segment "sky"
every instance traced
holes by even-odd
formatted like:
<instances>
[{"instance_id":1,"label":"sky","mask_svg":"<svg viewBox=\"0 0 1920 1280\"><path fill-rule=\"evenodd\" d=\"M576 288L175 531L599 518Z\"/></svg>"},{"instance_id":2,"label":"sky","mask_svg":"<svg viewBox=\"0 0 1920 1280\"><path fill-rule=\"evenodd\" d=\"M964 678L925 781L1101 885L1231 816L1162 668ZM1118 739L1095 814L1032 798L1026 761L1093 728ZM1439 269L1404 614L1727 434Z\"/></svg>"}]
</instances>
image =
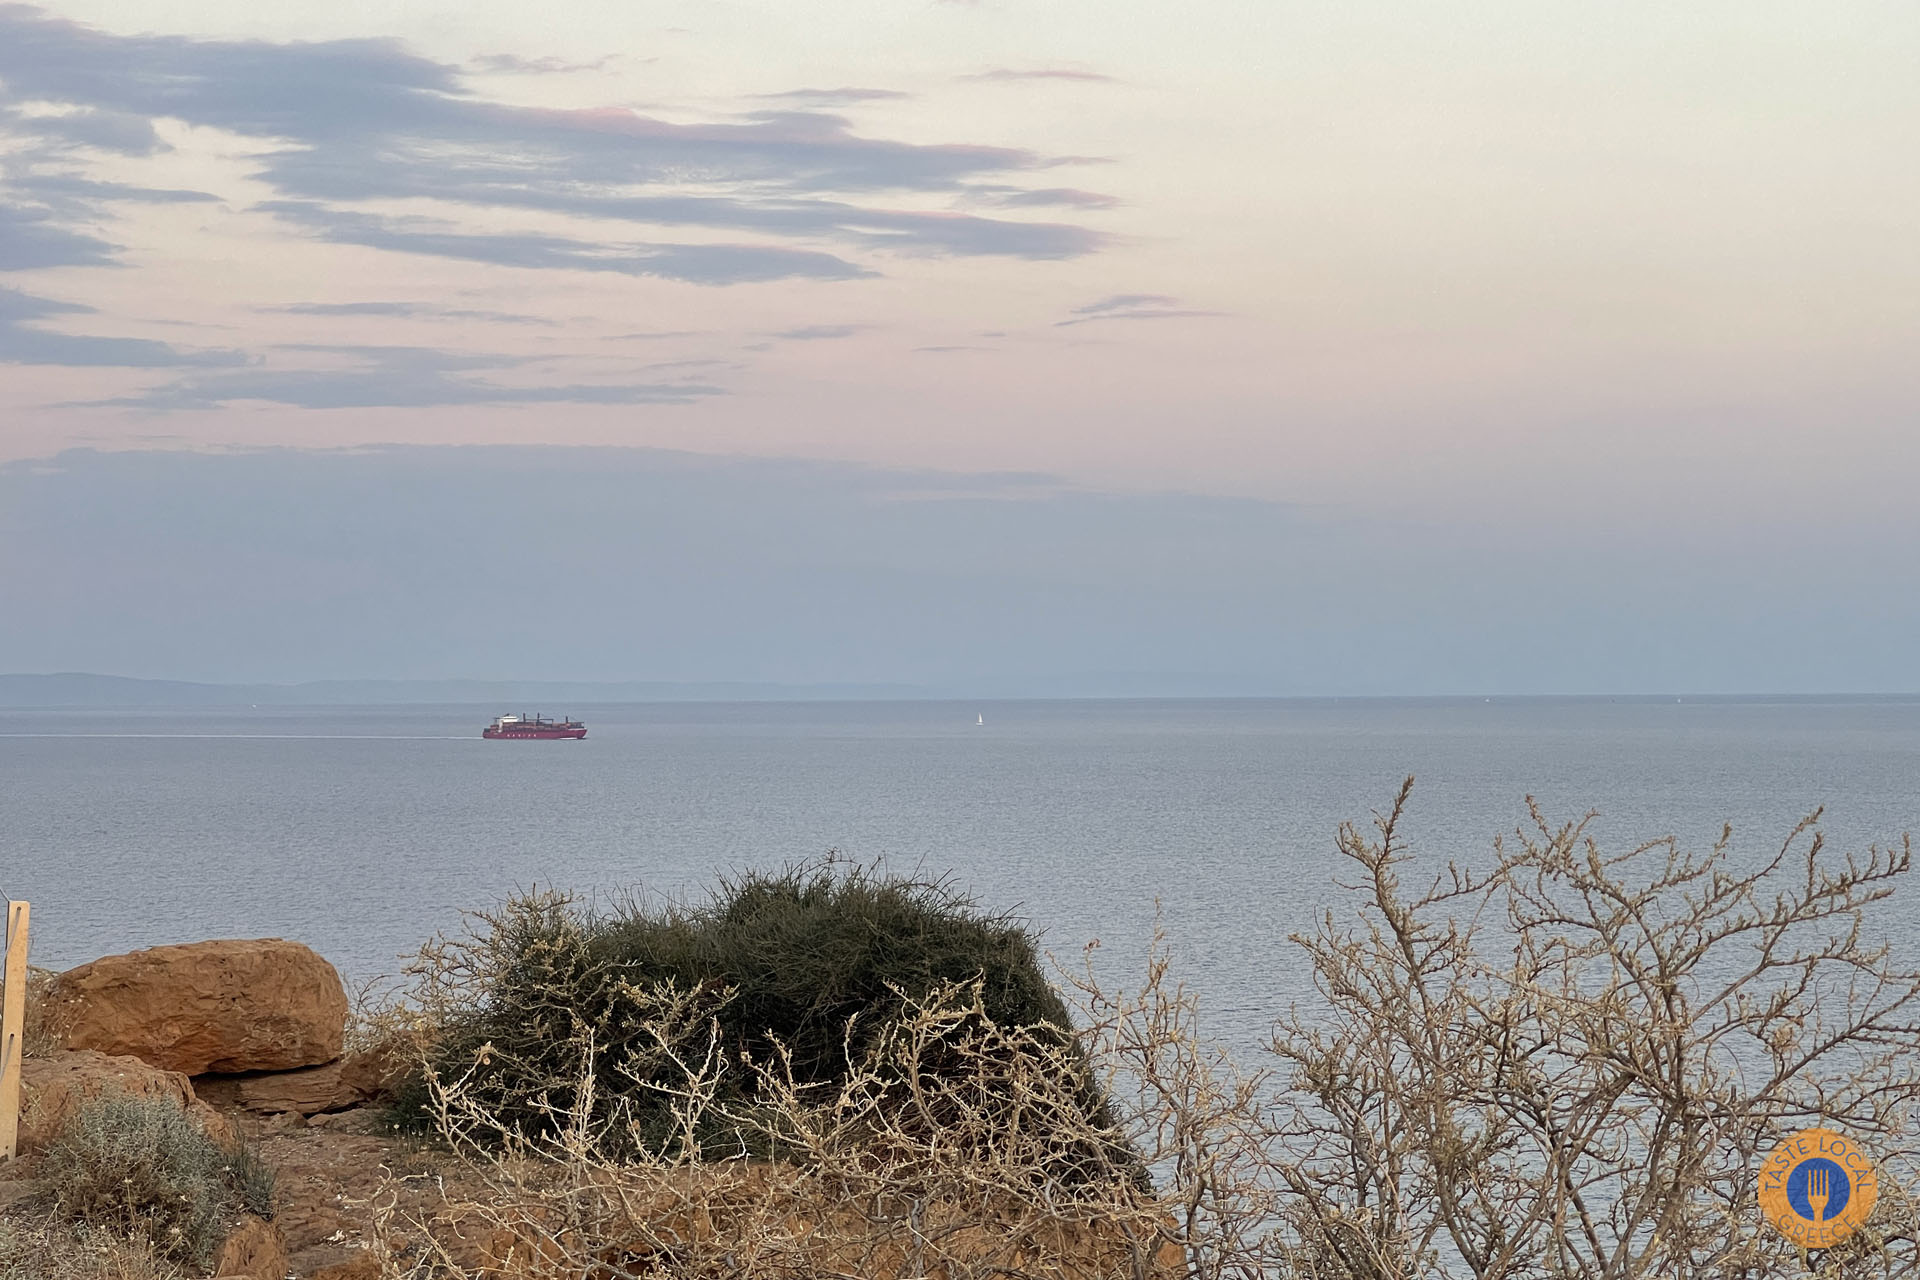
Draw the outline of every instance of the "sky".
<instances>
[{"instance_id":1,"label":"sky","mask_svg":"<svg viewBox=\"0 0 1920 1280\"><path fill-rule=\"evenodd\" d=\"M948 681L1063 688L1090 672L1167 672L1217 688L1265 692L1914 691L1920 451L1920 10L1907 3L1339 2L1166 4L899 0L526 4L75 0L0 7L0 592L40 603L0 618L0 670L91 670L196 680L389 677ZM567 591L586 622L572 634L470 637L486 591ZM379 637L324 622L356 593L409 619ZM634 645L642 585L673 600L679 622Z\"/></svg>"}]
</instances>

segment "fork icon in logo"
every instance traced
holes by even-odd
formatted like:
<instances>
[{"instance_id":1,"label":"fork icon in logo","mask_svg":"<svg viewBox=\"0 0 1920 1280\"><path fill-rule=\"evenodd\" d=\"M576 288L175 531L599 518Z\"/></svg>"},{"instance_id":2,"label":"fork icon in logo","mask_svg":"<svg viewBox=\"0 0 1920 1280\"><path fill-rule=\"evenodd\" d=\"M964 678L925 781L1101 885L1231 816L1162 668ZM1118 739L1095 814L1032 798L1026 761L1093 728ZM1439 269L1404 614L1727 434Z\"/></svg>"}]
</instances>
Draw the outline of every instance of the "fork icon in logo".
<instances>
[{"instance_id":1,"label":"fork icon in logo","mask_svg":"<svg viewBox=\"0 0 1920 1280\"><path fill-rule=\"evenodd\" d=\"M1817 1156L1803 1161L1793 1168L1787 1180L1787 1198L1792 1212L1802 1220L1817 1224L1839 1218L1845 1213L1852 1198L1852 1181L1844 1167L1823 1156Z\"/></svg>"},{"instance_id":2,"label":"fork icon in logo","mask_svg":"<svg viewBox=\"0 0 1920 1280\"><path fill-rule=\"evenodd\" d=\"M1807 1198L1812 1209L1812 1219L1817 1222L1825 1218L1825 1211L1831 1197L1830 1172L1826 1169L1817 1165L1808 1172Z\"/></svg>"}]
</instances>

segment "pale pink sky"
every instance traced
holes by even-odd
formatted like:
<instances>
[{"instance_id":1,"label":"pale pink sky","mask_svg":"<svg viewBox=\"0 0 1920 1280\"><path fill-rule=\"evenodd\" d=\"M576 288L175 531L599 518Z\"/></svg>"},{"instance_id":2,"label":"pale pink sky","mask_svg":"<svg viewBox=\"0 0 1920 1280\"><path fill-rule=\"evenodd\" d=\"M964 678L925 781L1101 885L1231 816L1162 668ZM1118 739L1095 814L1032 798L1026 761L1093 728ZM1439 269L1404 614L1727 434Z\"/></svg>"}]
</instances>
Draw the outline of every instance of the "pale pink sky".
<instances>
[{"instance_id":1,"label":"pale pink sky","mask_svg":"<svg viewBox=\"0 0 1920 1280\"><path fill-rule=\"evenodd\" d=\"M267 0L69 0L0 14L0 459L92 446L535 442L638 445L973 470L1044 470L1087 485L1245 495L1497 528L1505 521L1579 521L1613 539L1786 537L1806 517L1902 536L1920 463L1920 76L1920 10L1909 3L1245 3L630 3L278 3Z\"/></svg>"}]
</instances>

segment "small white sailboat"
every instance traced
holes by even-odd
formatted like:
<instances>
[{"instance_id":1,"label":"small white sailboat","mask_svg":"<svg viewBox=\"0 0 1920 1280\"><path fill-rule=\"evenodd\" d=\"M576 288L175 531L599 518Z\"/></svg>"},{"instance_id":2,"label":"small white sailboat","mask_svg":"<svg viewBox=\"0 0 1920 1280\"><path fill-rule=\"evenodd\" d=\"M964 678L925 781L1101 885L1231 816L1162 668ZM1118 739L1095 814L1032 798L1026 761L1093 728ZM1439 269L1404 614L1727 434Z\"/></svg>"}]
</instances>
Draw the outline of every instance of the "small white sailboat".
<instances>
[{"instance_id":1,"label":"small white sailboat","mask_svg":"<svg viewBox=\"0 0 1920 1280\"><path fill-rule=\"evenodd\" d=\"M984 718L983 714L978 714L976 724L982 726L984 725Z\"/></svg>"}]
</instances>

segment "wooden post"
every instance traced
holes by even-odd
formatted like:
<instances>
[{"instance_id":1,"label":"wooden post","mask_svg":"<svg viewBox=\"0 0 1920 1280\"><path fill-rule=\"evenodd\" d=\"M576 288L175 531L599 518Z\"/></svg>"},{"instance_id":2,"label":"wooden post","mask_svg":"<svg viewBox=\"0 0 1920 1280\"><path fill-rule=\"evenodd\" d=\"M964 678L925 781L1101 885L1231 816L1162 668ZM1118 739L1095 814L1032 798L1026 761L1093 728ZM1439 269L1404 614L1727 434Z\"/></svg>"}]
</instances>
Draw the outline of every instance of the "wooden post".
<instances>
[{"instance_id":1,"label":"wooden post","mask_svg":"<svg viewBox=\"0 0 1920 1280\"><path fill-rule=\"evenodd\" d=\"M10 1162L15 1158L20 1110L27 964L29 905L26 901L8 901L5 936L4 987L0 994L0 1161Z\"/></svg>"}]
</instances>

